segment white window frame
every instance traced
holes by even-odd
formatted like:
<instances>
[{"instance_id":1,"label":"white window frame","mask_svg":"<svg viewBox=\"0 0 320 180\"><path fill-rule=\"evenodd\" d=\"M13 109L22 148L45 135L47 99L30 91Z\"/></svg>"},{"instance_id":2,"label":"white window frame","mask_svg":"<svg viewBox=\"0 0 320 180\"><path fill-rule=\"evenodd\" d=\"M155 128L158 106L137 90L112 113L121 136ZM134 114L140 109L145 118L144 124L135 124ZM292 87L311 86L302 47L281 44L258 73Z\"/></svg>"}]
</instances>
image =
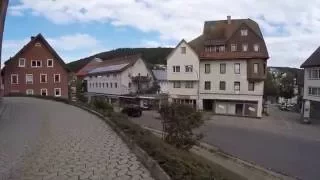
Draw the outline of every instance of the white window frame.
<instances>
[{"instance_id":1,"label":"white window frame","mask_svg":"<svg viewBox=\"0 0 320 180\"><path fill-rule=\"evenodd\" d=\"M241 83L239 81L235 81L234 84L234 90L235 92L239 92L241 88ZM237 85L235 84L239 84L239 86ZM239 88L236 88L237 87Z\"/></svg>"},{"instance_id":2,"label":"white window frame","mask_svg":"<svg viewBox=\"0 0 320 180\"><path fill-rule=\"evenodd\" d=\"M231 49L230 47L231 51L232 52L238 51L237 50L237 44L231 44Z\"/></svg>"},{"instance_id":3,"label":"white window frame","mask_svg":"<svg viewBox=\"0 0 320 180\"><path fill-rule=\"evenodd\" d=\"M211 65L209 64L205 64L205 74L209 74L211 71Z\"/></svg>"},{"instance_id":4,"label":"white window frame","mask_svg":"<svg viewBox=\"0 0 320 180\"><path fill-rule=\"evenodd\" d=\"M179 81L174 81L173 84L173 88L181 88L181 82Z\"/></svg>"},{"instance_id":5,"label":"white window frame","mask_svg":"<svg viewBox=\"0 0 320 180\"><path fill-rule=\"evenodd\" d=\"M247 52L248 50L248 45L249 44L246 43L242 44L242 50L243 52Z\"/></svg>"},{"instance_id":6,"label":"white window frame","mask_svg":"<svg viewBox=\"0 0 320 180\"><path fill-rule=\"evenodd\" d=\"M191 73L192 71L193 73L193 65L185 65L185 72Z\"/></svg>"},{"instance_id":7,"label":"white window frame","mask_svg":"<svg viewBox=\"0 0 320 180\"><path fill-rule=\"evenodd\" d=\"M211 90L211 81L205 81L204 84L204 90ZM208 87L206 86L208 83Z\"/></svg>"},{"instance_id":8,"label":"white window frame","mask_svg":"<svg viewBox=\"0 0 320 180\"><path fill-rule=\"evenodd\" d=\"M241 67L240 63L234 63L234 73L236 74L240 74L241 72ZM238 70L237 68L238 65Z\"/></svg>"},{"instance_id":9,"label":"white window frame","mask_svg":"<svg viewBox=\"0 0 320 180\"><path fill-rule=\"evenodd\" d=\"M41 88L40 90L40 94L42 97L42 92L45 91L46 92L46 96L48 96L48 90L45 88Z\"/></svg>"},{"instance_id":10,"label":"white window frame","mask_svg":"<svg viewBox=\"0 0 320 180\"><path fill-rule=\"evenodd\" d=\"M47 59L47 67L54 67L53 62L54 64L53 60L54 59ZM49 66L49 61L52 61L52 66Z\"/></svg>"},{"instance_id":11,"label":"white window frame","mask_svg":"<svg viewBox=\"0 0 320 180\"><path fill-rule=\"evenodd\" d=\"M181 50L181 54L186 54L186 47L182 47L180 48Z\"/></svg>"},{"instance_id":12,"label":"white window frame","mask_svg":"<svg viewBox=\"0 0 320 180\"><path fill-rule=\"evenodd\" d=\"M320 95L320 87L308 87L308 95L311 96L315 96L319 97ZM312 91L314 88L316 93L314 94L313 95Z\"/></svg>"},{"instance_id":13,"label":"white window frame","mask_svg":"<svg viewBox=\"0 0 320 180\"><path fill-rule=\"evenodd\" d=\"M226 73L227 69L226 71L227 67L226 63L220 63L220 74L226 74ZM223 70L222 66L223 68L224 66L224 71L221 70Z\"/></svg>"},{"instance_id":14,"label":"white window frame","mask_svg":"<svg viewBox=\"0 0 320 180\"><path fill-rule=\"evenodd\" d=\"M53 76L54 80L54 83L60 83L61 81L61 75L59 74L54 74L54 78ZM56 75L60 76L59 77L59 81L56 81L56 77L55 79Z\"/></svg>"},{"instance_id":15,"label":"white window frame","mask_svg":"<svg viewBox=\"0 0 320 180\"><path fill-rule=\"evenodd\" d=\"M312 80L316 80L320 79L320 68L311 68L309 71L309 79ZM313 77L313 71L317 71L317 75L318 73L317 77Z\"/></svg>"},{"instance_id":16,"label":"white window frame","mask_svg":"<svg viewBox=\"0 0 320 180\"><path fill-rule=\"evenodd\" d=\"M185 84L185 88L189 88L190 89L194 88L193 82L191 81L186 81Z\"/></svg>"},{"instance_id":17,"label":"white window frame","mask_svg":"<svg viewBox=\"0 0 320 180\"><path fill-rule=\"evenodd\" d=\"M32 89L26 89L26 95L33 95L34 94L34 90ZM30 92L31 91L31 93L27 93Z\"/></svg>"},{"instance_id":18,"label":"white window frame","mask_svg":"<svg viewBox=\"0 0 320 180\"><path fill-rule=\"evenodd\" d=\"M62 93L61 88L54 88L54 96L57 97L61 97ZM59 90L59 95L56 95L56 90Z\"/></svg>"},{"instance_id":19,"label":"white window frame","mask_svg":"<svg viewBox=\"0 0 320 180\"><path fill-rule=\"evenodd\" d=\"M248 36L248 29L241 29L241 36Z\"/></svg>"},{"instance_id":20,"label":"white window frame","mask_svg":"<svg viewBox=\"0 0 320 180\"><path fill-rule=\"evenodd\" d=\"M48 83L48 78L47 74L41 74L40 73L40 83ZM42 80L41 76L42 78L42 75L45 75L46 79L45 77L46 81L47 82L42 82L41 80Z\"/></svg>"},{"instance_id":21,"label":"white window frame","mask_svg":"<svg viewBox=\"0 0 320 180\"><path fill-rule=\"evenodd\" d=\"M174 66L173 67L173 72L178 72L176 73L181 72L181 70L180 66L176 65ZM179 71L177 71L177 67L179 67Z\"/></svg>"},{"instance_id":22,"label":"white window frame","mask_svg":"<svg viewBox=\"0 0 320 180\"><path fill-rule=\"evenodd\" d=\"M35 42L35 47L41 47L42 46L41 43L37 42L36 44Z\"/></svg>"},{"instance_id":23,"label":"white window frame","mask_svg":"<svg viewBox=\"0 0 320 180\"><path fill-rule=\"evenodd\" d=\"M33 68L37 68L42 67L42 61L40 60L31 60L31 67ZM33 67L32 62L36 62L36 66L34 66ZM37 62L40 62L40 66L37 65Z\"/></svg>"},{"instance_id":24,"label":"white window frame","mask_svg":"<svg viewBox=\"0 0 320 180\"><path fill-rule=\"evenodd\" d=\"M19 58L18 62L19 60L18 65L18 67L25 67L26 61L26 59L24 58ZM23 60L23 64L22 66L20 62L21 62L22 59Z\"/></svg>"},{"instance_id":25,"label":"white window frame","mask_svg":"<svg viewBox=\"0 0 320 180\"><path fill-rule=\"evenodd\" d=\"M254 43L253 48L255 52L259 52L260 50L260 45L259 44L255 44Z\"/></svg>"},{"instance_id":26,"label":"white window frame","mask_svg":"<svg viewBox=\"0 0 320 180\"><path fill-rule=\"evenodd\" d=\"M25 83L27 84L33 84L33 74L26 74L25 76L25 80L26 82ZM27 75L28 76L31 75L32 77L32 81L31 81L28 83L27 79Z\"/></svg>"},{"instance_id":27,"label":"white window frame","mask_svg":"<svg viewBox=\"0 0 320 180\"><path fill-rule=\"evenodd\" d=\"M258 74L259 72L259 64L258 63L254 63L253 66L253 73Z\"/></svg>"},{"instance_id":28,"label":"white window frame","mask_svg":"<svg viewBox=\"0 0 320 180\"><path fill-rule=\"evenodd\" d=\"M11 84L19 84L19 78L18 74L11 74L11 79L10 77L11 82L10 80ZM15 83L13 83L13 77L16 76L17 82Z\"/></svg>"}]
</instances>

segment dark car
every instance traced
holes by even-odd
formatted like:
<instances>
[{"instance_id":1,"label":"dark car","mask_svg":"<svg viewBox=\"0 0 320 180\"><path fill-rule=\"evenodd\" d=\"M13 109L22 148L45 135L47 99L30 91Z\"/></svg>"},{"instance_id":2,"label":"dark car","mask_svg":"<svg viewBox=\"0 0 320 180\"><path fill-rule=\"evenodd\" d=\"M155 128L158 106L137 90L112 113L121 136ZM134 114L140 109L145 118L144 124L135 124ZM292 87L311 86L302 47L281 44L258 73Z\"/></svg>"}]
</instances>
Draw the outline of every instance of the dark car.
<instances>
[{"instance_id":1,"label":"dark car","mask_svg":"<svg viewBox=\"0 0 320 180\"><path fill-rule=\"evenodd\" d=\"M142 114L142 108L141 110L140 106L136 105L129 105L125 107L124 107L121 112L128 115L128 116L135 117L140 117Z\"/></svg>"}]
</instances>

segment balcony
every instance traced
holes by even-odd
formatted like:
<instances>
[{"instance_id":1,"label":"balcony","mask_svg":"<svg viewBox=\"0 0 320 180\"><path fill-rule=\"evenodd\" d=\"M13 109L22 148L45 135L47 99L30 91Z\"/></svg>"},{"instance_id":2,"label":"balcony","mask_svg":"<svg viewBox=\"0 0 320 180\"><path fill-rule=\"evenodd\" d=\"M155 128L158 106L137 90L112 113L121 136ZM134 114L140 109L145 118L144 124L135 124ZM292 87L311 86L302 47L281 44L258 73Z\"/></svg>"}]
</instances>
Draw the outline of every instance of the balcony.
<instances>
[{"instance_id":1,"label":"balcony","mask_svg":"<svg viewBox=\"0 0 320 180\"><path fill-rule=\"evenodd\" d=\"M232 59L267 59L268 57L265 53L261 52L201 52L200 55L200 59L207 60L215 60Z\"/></svg>"},{"instance_id":2,"label":"balcony","mask_svg":"<svg viewBox=\"0 0 320 180\"><path fill-rule=\"evenodd\" d=\"M131 76L131 79L133 83L147 83L151 81L151 77L149 76L141 76L137 75L139 76Z\"/></svg>"}]
</instances>

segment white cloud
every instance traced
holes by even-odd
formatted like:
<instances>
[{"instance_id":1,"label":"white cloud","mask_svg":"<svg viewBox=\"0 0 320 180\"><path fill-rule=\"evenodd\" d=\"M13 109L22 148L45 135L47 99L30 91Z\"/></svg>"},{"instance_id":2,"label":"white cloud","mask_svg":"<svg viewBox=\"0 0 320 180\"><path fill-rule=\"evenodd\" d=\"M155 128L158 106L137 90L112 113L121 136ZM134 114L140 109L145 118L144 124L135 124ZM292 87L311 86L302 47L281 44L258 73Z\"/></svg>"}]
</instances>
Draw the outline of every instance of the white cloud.
<instances>
[{"instance_id":1,"label":"white cloud","mask_svg":"<svg viewBox=\"0 0 320 180\"><path fill-rule=\"evenodd\" d=\"M159 40L161 41L147 40L142 40L140 46L143 47L151 48L158 47L174 47L177 45L168 43L165 41L163 41Z\"/></svg>"},{"instance_id":2,"label":"white cloud","mask_svg":"<svg viewBox=\"0 0 320 180\"><path fill-rule=\"evenodd\" d=\"M107 22L117 26L130 26L145 32L159 32L160 43L173 40L178 41L183 38L190 40L202 32L203 21L208 20L225 19L227 15L231 15L235 18L251 18L259 22L264 31L271 56L270 65L284 65L299 66L311 51L308 49L314 49L318 46L316 37L320 37L320 1L316 0L295 1L289 0L270 0L266 1L258 0L240 0L236 1L232 0L158 0L119 0L115 1L103 0L52 0L48 1L38 0L20 0L21 4L12 7L16 14L27 12L31 11L34 15L43 16L56 23L60 24L74 22ZM277 35L281 24L281 36Z\"/></svg>"},{"instance_id":3,"label":"white cloud","mask_svg":"<svg viewBox=\"0 0 320 180\"><path fill-rule=\"evenodd\" d=\"M93 37L87 34L83 34L77 33L78 34L67 35L56 37L45 37L49 43L58 53L66 62L79 59L85 57L94 52L95 53L99 52L104 49L103 45L100 41ZM3 49L2 60L6 60L10 57L14 56L22 47L30 41L30 38L19 40L3 40Z\"/></svg>"}]
</instances>

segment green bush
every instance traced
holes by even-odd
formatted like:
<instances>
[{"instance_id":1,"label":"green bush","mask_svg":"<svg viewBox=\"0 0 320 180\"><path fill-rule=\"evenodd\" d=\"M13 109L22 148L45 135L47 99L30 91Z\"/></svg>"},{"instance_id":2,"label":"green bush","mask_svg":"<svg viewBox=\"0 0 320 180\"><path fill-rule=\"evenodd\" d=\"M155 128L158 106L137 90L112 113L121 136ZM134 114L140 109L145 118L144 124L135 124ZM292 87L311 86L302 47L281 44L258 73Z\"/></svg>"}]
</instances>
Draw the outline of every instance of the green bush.
<instances>
[{"instance_id":1,"label":"green bush","mask_svg":"<svg viewBox=\"0 0 320 180\"><path fill-rule=\"evenodd\" d=\"M99 98L92 100L91 105L93 108L102 113L106 115L109 115L109 113L113 112L113 106L111 105L103 99L97 99Z\"/></svg>"},{"instance_id":2,"label":"green bush","mask_svg":"<svg viewBox=\"0 0 320 180\"><path fill-rule=\"evenodd\" d=\"M114 123L128 136L155 160L165 171L173 180L213 180L231 179L240 180L244 179L230 172L225 172L226 170L206 159L200 156L194 154L188 151L180 150L168 144L159 138L154 135L149 131L142 128L138 125L130 121L125 115L118 113L110 113L109 119Z\"/></svg>"}]
</instances>

